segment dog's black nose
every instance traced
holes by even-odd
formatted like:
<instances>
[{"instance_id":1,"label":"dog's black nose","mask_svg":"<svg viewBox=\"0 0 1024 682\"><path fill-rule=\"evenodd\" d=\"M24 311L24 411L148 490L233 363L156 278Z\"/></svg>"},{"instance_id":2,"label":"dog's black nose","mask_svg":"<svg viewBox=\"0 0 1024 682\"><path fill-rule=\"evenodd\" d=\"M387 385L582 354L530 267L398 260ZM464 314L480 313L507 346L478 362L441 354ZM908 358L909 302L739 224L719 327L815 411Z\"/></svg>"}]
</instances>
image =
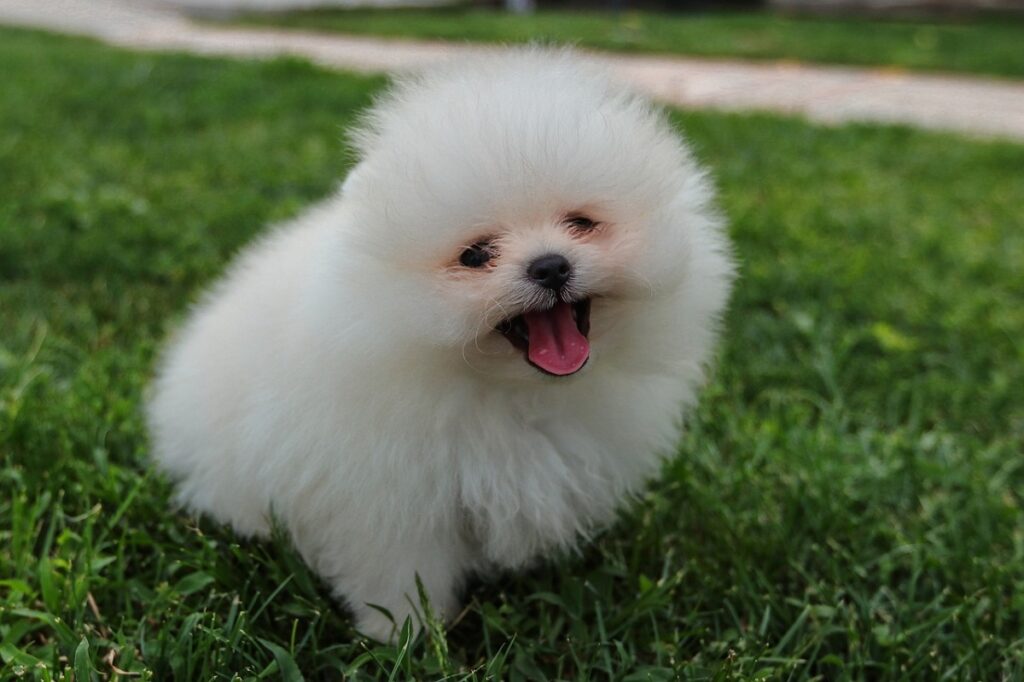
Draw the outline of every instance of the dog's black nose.
<instances>
[{"instance_id":1,"label":"dog's black nose","mask_svg":"<svg viewBox=\"0 0 1024 682\"><path fill-rule=\"evenodd\" d=\"M568 260L560 254L547 254L537 258L528 266L527 271L529 277L541 286L556 291L562 288L570 278L571 272L571 266Z\"/></svg>"}]
</instances>

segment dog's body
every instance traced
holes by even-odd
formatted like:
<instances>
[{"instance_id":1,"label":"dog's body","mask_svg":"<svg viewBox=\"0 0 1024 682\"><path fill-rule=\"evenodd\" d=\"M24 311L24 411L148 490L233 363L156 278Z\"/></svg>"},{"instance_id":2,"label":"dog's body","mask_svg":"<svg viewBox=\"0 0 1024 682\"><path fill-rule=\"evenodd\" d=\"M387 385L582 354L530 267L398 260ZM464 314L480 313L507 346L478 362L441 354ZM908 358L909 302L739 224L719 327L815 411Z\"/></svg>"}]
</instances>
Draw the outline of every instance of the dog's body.
<instances>
[{"instance_id":1,"label":"dog's body","mask_svg":"<svg viewBox=\"0 0 1024 682\"><path fill-rule=\"evenodd\" d=\"M733 273L706 181L661 115L568 54L517 49L401 84L374 109L359 137L361 160L339 193L251 248L192 316L165 359L149 412L157 463L179 481L179 500L247 535L266 535L274 516L286 527L304 558L354 610L361 631L383 640L392 634L392 624L369 604L384 606L400 623L417 602L414 575L419 575L435 610L448 619L457 613L459 584L470 573L522 567L541 555L566 548L613 519L617 505L657 470L660 458L673 452L684 408L694 402Z\"/></svg>"}]
</instances>

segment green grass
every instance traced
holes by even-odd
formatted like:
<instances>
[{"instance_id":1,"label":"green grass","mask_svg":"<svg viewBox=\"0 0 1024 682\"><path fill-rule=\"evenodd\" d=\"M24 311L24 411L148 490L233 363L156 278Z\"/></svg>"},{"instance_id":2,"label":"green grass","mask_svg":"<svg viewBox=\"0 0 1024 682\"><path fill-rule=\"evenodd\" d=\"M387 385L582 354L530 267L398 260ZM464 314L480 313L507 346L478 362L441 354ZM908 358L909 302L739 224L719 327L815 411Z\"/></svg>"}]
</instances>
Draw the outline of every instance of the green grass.
<instances>
[{"instance_id":1,"label":"green grass","mask_svg":"<svg viewBox=\"0 0 1024 682\"><path fill-rule=\"evenodd\" d=\"M452 630L390 648L355 639L348 621L284 542L242 543L222 529L168 511L169 485L146 468L147 441L138 409L158 346L198 292L267 221L283 218L329 190L347 168L340 133L382 81L324 72L296 61L244 63L115 51L86 42L4 30L0 35L0 325L0 678L97 680L119 668L157 680L256 678L356 679L649 680L688 679L1018 679L1024 676L1024 281L1024 147L883 127L823 128L775 117L694 113L675 116L719 179L743 271L728 323L720 368L675 459L644 498L582 555L471 589L467 616Z\"/></svg>"},{"instance_id":2,"label":"green grass","mask_svg":"<svg viewBox=\"0 0 1024 682\"><path fill-rule=\"evenodd\" d=\"M514 16L495 10L476 8L377 10L320 10L273 14L250 14L237 19L247 23L382 36L514 43L535 40L614 50L754 59L787 60L979 73L1016 77L1024 76L1024 20L1013 17L954 22L815 18L761 13L664 14L649 12L627 12L619 15L596 12L543 11L531 16Z\"/></svg>"}]
</instances>

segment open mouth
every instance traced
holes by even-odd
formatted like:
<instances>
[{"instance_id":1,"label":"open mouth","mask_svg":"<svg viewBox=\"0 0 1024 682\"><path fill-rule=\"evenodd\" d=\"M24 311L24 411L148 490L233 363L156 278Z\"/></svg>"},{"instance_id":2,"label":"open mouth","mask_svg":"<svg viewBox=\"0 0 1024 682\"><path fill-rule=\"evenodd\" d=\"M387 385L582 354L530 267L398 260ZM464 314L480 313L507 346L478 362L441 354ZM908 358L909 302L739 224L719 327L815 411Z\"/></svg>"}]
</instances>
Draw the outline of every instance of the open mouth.
<instances>
[{"instance_id":1,"label":"open mouth","mask_svg":"<svg viewBox=\"0 0 1024 682\"><path fill-rule=\"evenodd\" d=\"M515 347L523 351L528 362L541 371L554 376L568 376L580 370L589 358L590 348L587 336L590 328L590 298L570 303L560 301L550 309L529 311L501 322L496 328Z\"/></svg>"}]
</instances>

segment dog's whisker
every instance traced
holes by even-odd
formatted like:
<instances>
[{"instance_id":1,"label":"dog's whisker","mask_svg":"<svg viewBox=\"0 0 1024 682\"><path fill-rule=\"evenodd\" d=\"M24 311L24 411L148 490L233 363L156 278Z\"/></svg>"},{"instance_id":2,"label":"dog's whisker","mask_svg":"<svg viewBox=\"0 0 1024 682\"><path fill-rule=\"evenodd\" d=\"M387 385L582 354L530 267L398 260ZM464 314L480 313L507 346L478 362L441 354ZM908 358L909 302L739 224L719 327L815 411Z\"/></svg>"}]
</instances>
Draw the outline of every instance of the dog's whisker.
<instances>
[{"instance_id":1,"label":"dog's whisker","mask_svg":"<svg viewBox=\"0 0 1024 682\"><path fill-rule=\"evenodd\" d=\"M476 350L482 354L487 354L479 347L479 339L481 335L481 328L488 328L485 333L490 333L489 324L493 311L498 310L502 313L502 319L507 319L509 318L504 307L498 299L491 296L488 300L494 304L485 310L475 327L473 335L473 340Z\"/></svg>"},{"instance_id":2,"label":"dog's whisker","mask_svg":"<svg viewBox=\"0 0 1024 682\"><path fill-rule=\"evenodd\" d=\"M626 277L647 289L650 298L656 298L656 290L651 280L634 269L630 268L625 268L623 271Z\"/></svg>"}]
</instances>

